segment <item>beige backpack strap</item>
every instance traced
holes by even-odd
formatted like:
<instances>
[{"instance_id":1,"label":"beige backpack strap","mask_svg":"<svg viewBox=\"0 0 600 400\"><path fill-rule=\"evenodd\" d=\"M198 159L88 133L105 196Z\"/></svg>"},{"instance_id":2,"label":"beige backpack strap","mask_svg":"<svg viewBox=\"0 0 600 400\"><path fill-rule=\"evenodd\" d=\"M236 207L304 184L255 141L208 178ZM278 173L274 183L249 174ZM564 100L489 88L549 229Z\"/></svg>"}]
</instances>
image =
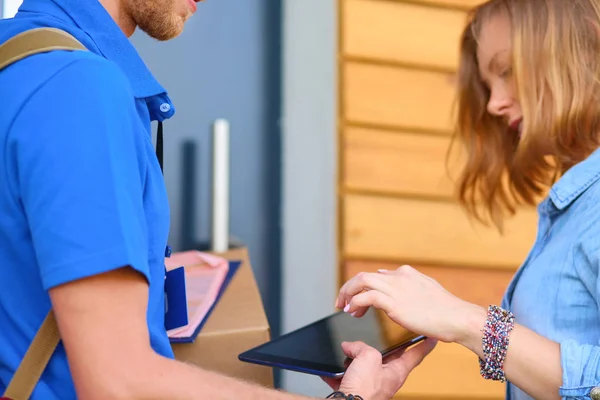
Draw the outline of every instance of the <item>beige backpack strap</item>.
<instances>
[{"instance_id":1,"label":"beige backpack strap","mask_svg":"<svg viewBox=\"0 0 600 400\"><path fill-rule=\"evenodd\" d=\"M4 397L14 400L28 400L47 365L59 342L60 338L58 327L53 312L50 311L38 331L5 392Z\"/></svg>"},{"instance_id":2,"label":"beige backpack strap","mask_svg":"<svg viewBox=\"0 0 600 400\"><path fill-rule=\"evenodd\" d=\"M20 33L8 40L0 46L0 70L15 62L34 54L56 50L87 50L82 44L69 34L61 30L53 28L37 28Z\"/></svg>"},{"instance_id":3,"label":"beige backpack strap","mask_svg":"<svg viewBox=\"0 0 600 400\"><path fill-rule=\"evenodd\" d=\"M47 365L59 342L60 337L54 313L50 311L38 331L3 396L13 400L28 400ZM67 32L53 28L36 28L17 35L0 45L0 70L22 59L35 54L57 50L87 50L84 46Z\"/></svg>"}]
</instances>

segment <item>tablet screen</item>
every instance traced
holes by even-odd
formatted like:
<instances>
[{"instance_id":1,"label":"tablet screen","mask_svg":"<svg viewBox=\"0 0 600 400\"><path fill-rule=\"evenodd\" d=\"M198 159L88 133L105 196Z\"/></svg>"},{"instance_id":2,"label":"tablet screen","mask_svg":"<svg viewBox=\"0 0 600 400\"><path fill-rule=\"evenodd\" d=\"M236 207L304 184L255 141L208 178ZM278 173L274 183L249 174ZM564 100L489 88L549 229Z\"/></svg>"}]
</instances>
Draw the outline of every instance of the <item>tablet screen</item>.
<instances>
[{"instance_id":1,"label":"tablet screen","mask_svg":"<svg viewBox=\"0 0 600 400\"><path fill-rule=\"evenodd\" d=\"M318 374L339 374L344 372L347 359L341 348L342 341L362 341L378 350L383 354L403 343L411 342L418 336L391 323L385 321L388 317L370 309L362 318L355 318L345 313L340 312L276 339L240 355L242 361L254 362L299 371Z\"/></svg>"}]
</instances>

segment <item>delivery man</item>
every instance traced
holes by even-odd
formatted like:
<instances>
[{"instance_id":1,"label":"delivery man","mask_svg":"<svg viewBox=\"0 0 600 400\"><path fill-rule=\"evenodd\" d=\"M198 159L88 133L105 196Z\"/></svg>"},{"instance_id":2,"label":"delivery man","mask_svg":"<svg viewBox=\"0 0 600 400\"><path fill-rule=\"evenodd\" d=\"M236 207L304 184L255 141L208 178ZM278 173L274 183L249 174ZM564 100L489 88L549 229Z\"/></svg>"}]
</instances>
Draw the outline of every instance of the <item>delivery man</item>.
<instances>
[{"instance_id":1,"label":"delivery man","mask_svg":"<svg viewBox=\"0 0 600 400\"><path fill-rule=\"evenodd\" d=\"M256 386L175 361L164 326L164 260L169 228L169 206L161 169L151 138L151 121L163 121L173 116L175 109L164 88L154 78L128 39L138 27L156 40L168 40L180 34L187 19L198 9L194 0L25 0L15 18L0 20L0 44L21 33L39 27L59 28L79 40L89 51L52 51L31 56L0 70L0 394L4 392L48 311L53 309L62 339L33 393L32 400L65 399L263 399L301 399L297 396ZM436 344L428 341L383 364L379 352L361 343L344 344L344 352L355 359L342 382L328 382L343 397L359 396L367 400L389 399L400 387L408 374Z\"/></svg>"}]
</instances>

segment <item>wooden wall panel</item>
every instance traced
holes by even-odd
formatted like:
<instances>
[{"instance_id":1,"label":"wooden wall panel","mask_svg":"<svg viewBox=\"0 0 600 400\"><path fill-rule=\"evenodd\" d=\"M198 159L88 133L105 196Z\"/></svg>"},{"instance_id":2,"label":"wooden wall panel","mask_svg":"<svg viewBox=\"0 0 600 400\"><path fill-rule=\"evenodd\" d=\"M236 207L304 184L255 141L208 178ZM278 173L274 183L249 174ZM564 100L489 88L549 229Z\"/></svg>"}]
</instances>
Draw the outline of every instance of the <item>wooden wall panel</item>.
<instances>
[{"instance_id":1,"label":"wooden wall panel","mask_svg":"<svg viewBox=\"0 0 600 400\"><path fill-rule=\"evenodd\" d=\"M364 0L347 0L343 6L342 23L345 28L343 47L342 51L351 56L430 66L453 70L457 67L459 39L466 22L466 12L458 10L439 8L401 2ZM419 40L406 40L407 36L417 38Z\"/></svg>"},{"instance_id":2,"label":"wooden wall panel","mask_svg":"<svg viewBox=\"0 0 600 400\"><path fill-rule=\"evenodd\" d=\"M463 165L465 154L461 143L455 143L448 154L452 140L450 136L398 131L389 131L376 129L348 127L342 133L343 169L342 182L344 189L399 195L418 195L450 200L455 200L456 182ZM535 198L535 203L539 204L548 194L548 186L541 195ZM508 179L504 183L508 188Z\"/></svg>"},{"instance_id":3,"label":"wooden wall panel","mask_svg":"<svg viewBox=\"0 0 600 400\"><path fill-rule=\"evenodd\" d=\"M453 105L455 98L455 71L458 59L458 44L468 11L483 0L337 0L340 7L339 87L340 91L340 205L340 278L345 280L362 270L391 269L402 263L414 263L419 270L436 279L451 292L466 300L483 306L499 302L514 271L526 256L535 237L537 222L535 209L524 209L506 225L506 236L502 237L492 228L486 228L471 220L452 198L454 188L446 170L445 160L453 125ZM427 400L492 400L504 398L504 385L481 379L476 355L457 345L440 343L434 352L410 376L396 398ZM399 327L384 318L387 333L392 336ZM452 176L456 176L458 163L450 163Z\"/></svg>"},{"instance_id":4,"label":"wooden wall panel","mask_svg":"<svg viewBox=\"0 0 600 400\"><path fill-rule=\"evenodd\" d=\"M514 218L506 222L506 236L501 236L493 229L484 227L470 222L461 208L456 204L443 202L349 194L344 197L343 208L344 229L342 233L345 257L356 258L402 260L425 263L440 263L448 265L487 267L494 266L515 269L525 258L534 240L537 227L537 215L534 209L524 209Z\"/></svg>"},{"instance_id":5,"label":"wooden wall panel","mask_svg":"<svg viewBox=\"0 0 600 400\"><path fill-rule=\"evenodd\" d=\"M455 96L454 84L451 73L436 72L407 68L384 66L350 62L344 63L342 100L346 118L349 122L405 128L409 130L430 130L444 132L453 132L452 112Z\"/></svg>"},{"instance_id":6,"label":"wooden wall panel","mask_svg":"<svg viewBox=\"0 0 600 400\"><path fill-rule=\"evenodd\" d=\"M343 133L344 171L343 182L345 187L350 189L376 191L397 194L413 194L443 197L450 199L454 192L454 180L458 165L455 151L446 163L447 154L451 141L451 137L402 132L395 132L349 127Z\"/></svg>"},{"instance_id":7,"label":"wooden wall panel","mask_svg":"<svg viewBox=\"0 0 600 400\"><path fill-rule=\"evenodd\" d=\"M479 375L478 357L465 348L457 344L439 343L433 351L411 374L398 394L400 398L414 397L420 399L424 396L437 399L443 399L450 398L460 400L476 398L504 399L505 386L499 382L485 380Z\"/></svg>"}]
</instances>

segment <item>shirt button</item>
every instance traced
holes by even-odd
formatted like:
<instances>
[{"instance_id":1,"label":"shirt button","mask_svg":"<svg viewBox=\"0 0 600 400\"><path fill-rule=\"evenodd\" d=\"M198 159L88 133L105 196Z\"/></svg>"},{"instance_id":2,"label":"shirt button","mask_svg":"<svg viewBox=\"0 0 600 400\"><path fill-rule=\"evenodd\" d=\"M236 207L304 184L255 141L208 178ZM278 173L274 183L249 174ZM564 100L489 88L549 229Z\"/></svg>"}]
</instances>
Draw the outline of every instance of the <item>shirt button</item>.
<instances>
[{"instance_id":1,"label":"shirt button","mask_svg":"<svg viewBox=\"0 0 600 400\"><path fill-rule=\"evenodd\" d=\"M166 103L164 103L160 105L160 111L164 113L165 113L171 110L171 108L170 104Z\"/></svg>"},{"instance_id":2,"label":"shirt button","mask_svg":"<svg viewBox=\"0 0 600 400\"><path fill-rule=\"evenodd\" d=\"M590 396L592 400L600 400L600 386L598 386L593 388L592 388L590 392Z\"/></svg>"}]
</instances>

